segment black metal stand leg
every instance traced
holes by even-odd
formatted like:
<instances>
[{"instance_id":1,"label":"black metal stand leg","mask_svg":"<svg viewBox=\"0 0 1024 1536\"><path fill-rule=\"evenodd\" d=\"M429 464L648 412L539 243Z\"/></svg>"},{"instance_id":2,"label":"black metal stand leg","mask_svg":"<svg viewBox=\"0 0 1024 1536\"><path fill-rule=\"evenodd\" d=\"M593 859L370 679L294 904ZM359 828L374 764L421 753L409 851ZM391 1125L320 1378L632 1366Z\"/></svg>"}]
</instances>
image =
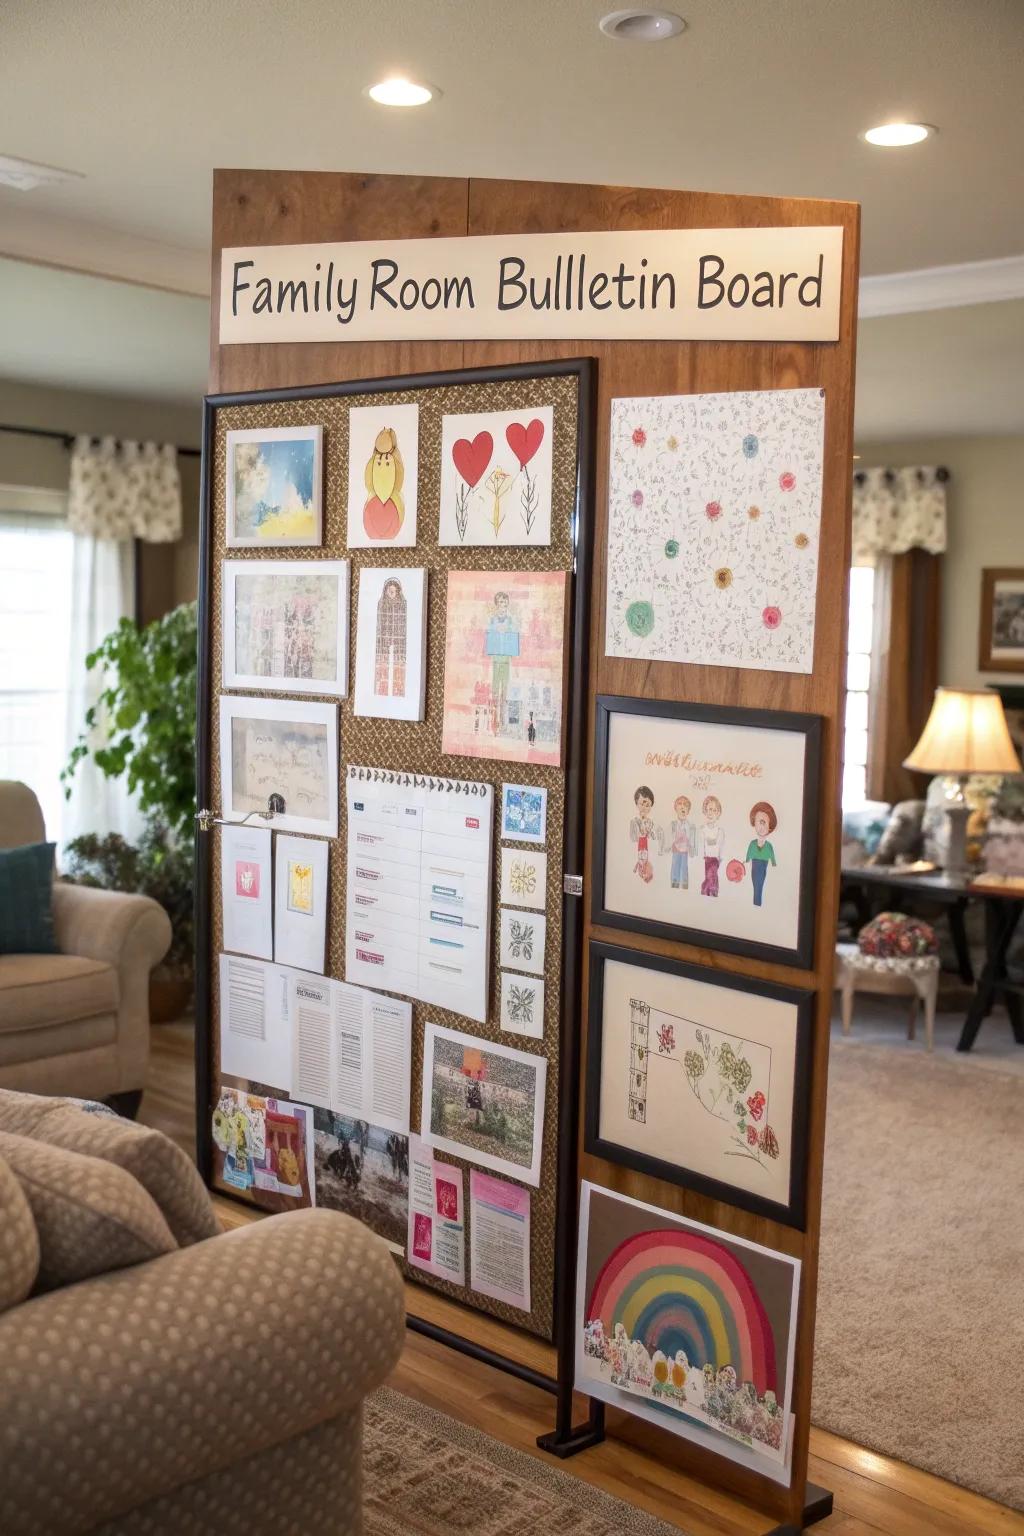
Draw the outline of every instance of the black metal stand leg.
<instances>
[{"instance_id":1,"label":"black metal stand leg","mask_svg":"<svg viewBox=\"0 0 1024 1536\"><path fill-rule=\"evenodd\" d=\"M1004 910L998 910L993 902L987 904L986 920L987 956L974 998L968 1011L957 1046L957 1051L969 1051L973 1046L982 1022L991 1010L1001 984L1008 978L1006 959L1020 915L1020 907L1016 904L1005 903ZM1020 1016L1018 999L1007 992L1008 1009L1016 1040L1024 1044L1024 1023Z\"/></svg>"},{"instance_id":2,"label":"black metal stand leg","mask_svg":"<svg viewBox=\"0 0 1024 1536\"><path fill-rule=\"evenodd\" d=\"M949 909L949 925L960 977L966 985L973 985L975 981L965 927L965 914L966 904L958 902Z\"/></svg>"},{"instance_id":3,"label":"black metal stand leg","mask_svg":"<svg viewBox=\"0 0 1024 1536\"><path fill-rule=\"evenodd\" d=\"M828 1517L833 1511L833 1493L810 1482L806 1486L804 1512L799 1528L788 1523L774 1527L766 1536L800 1536L800 1532L806 1531L809 1527Z\"/></svg>"},{"instance_id":4,"label":"black metal stand leg","mask_svg":"<svg viewBox=\"0 0 1024 1536\"><path fill-rule=\"evenodd\" d=\"M564 1428L560 1425L553 1431L537 1438L537 1446L563 1460L604 1441L605 1435L605 1405L598 1400L589 1399L589 1417L583 1425L573 1426L571 1420L571 1401L569 1418Z\"/></svg>"}]
</instances>

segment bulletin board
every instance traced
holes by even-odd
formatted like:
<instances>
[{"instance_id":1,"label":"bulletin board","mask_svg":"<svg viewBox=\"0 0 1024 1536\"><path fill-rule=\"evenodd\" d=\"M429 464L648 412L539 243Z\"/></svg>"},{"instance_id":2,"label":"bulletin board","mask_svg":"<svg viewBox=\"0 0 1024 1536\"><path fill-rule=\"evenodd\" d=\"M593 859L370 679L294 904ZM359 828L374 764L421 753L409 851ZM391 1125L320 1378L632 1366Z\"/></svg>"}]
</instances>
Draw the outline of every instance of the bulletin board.
<instances>
[{"instance_id":1,"label":"bulletin board","mask_svg":"<svg viewBox=\"0 0 1024 1536\"><path fill-rule=\"evenodd\" d=\"M217 721L222 694L279 700L286 694L222 686L223 563L225 559L350 559L349 689L339 704L339 837L330 841L327 975L345 980L346 853L345 786L350 764L395 773L494 784L490 1005L486 1024L413 1000L411 1130L419 1129L425 1022L545 1056L547 1068L540 1185L530 1190L531 1308L526 1313L469 1288L469 1163L447 1152L437 1155L465 1170L466 1286L457 1287L401 1260L406 1277L548 1340L552 1337L559 1219L556 1167L562 1123L563 1005L573 1012L572 986L579 962L578 898L564 898L562 872L576 869L582 852L581 797L566 794L584 771L581 755L587 619L590 509L584 500L588 482L592 365L585 360L536 367L478 370L245 397L212 397L207 401L206 474L203 545L207 560L200 606L207 737L201 744L200 800L205 806L222 807ZM556 767L441 752L448 571L565 571L568 593L564 638L562 766ZM442 546L438 544L442 418L448 414L529 409L552 406L551 544L543 546ZM502 1032L497 1021L499 966L497 885L502 847L502 783L538 785L547 791L546 941L543 1039L533 1040ZM323 428L323 544L281 549L226 547L226 474L228 431L302 425ZM372 567L427 567L426 707L423 722L359 717L353 707L359 572ZM417 541L414 547L348 548L346 536L350 409L407 402L419 407ZM223 1084L249 1092L288 1099L280 1085L223 1077L220 1070L218 957L223 948L219 826L214 826L203 849L208 881L208 932L198 1014L209 1077L201 1085L199 1124L205 1129L204 1170L212 1187L271 1211L289 1208L280 1195L255 1189L242 1195L220 1177L208 1127ZM302 695L332 703L334 695Z\"/></svg>"},{"instance_id":2,"label":"bulletin board","mask_svg":"<svg viewBox=\"0 0 1024 1536\"><path fill-rule=\"evenodd\" d=\"M569 1115L586 1106L590 954L602 946L625 946L637 956L717 970L738 980L803 991L810 1017L809 1081L804 1118L806 1153L799 1226L779 1221L683 1181L676 1183L588 1148L582 1123L575 1148L562 1136L555 1202L565 1205L560 1231L570 1235L556 1255L554 1336L559 1356L558 1430L543 1443L568 1455L608 1433L639 1446L669 1469L720 1489L714 1508L743 1529L780 1532L804 1528L830 1511L830 1497L807 1481L834 936L829 919L838 901L840 787L860 215L856 204L834 201L528 181L223 169L214 177L212 389L261 391L403 376L455 369L521 366L526 372L570 356L595 359L593 533L589 631L574 653L574 668L586 669L581 777L565 796L571 808L578 794L584 811L581 918L584 965L562 988L574 996L573 1030L562 1020L559 1097ZM746 231L824 227L842 231L837 333L829 340L554 339L526 330L520 340L463 339L436 332L428 339L225 344L218 334L222 253L248 246L551 234L570 244L575 231ZM813 652L809 670L786 672L716 664L700 654L684 662L608 654L605 611L609 586L609 493L615 400L787 389L824 391L825 411ZM593 745L599 696L813 716L820 722L813 899L818 918L812 944L795 963L719 949L692 935L667 936L603 924L592 893L599 812ZM783 1483L666 1430L657 1421L591 1401L585 1430L574 1429L572 1392L575 1319L572 1270L580 1177L592 1186L800 1262L793 1341L793 1425L787 1474ZM576 581L577 618L586 599L582 574ZM571 1090L566 1081L571 1050L577 1049Z\"/></svg>"}]
</instances>

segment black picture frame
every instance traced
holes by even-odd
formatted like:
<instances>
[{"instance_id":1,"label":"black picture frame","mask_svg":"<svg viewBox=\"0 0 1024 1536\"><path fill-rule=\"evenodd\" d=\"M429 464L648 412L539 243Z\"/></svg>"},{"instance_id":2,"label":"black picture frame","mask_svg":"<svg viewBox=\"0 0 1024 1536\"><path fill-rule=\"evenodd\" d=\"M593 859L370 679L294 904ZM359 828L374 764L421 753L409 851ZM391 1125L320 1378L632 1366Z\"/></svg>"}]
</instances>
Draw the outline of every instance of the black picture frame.
<instances>
[{"instance_id":1,"label":"black picture frame","mask_svg":"<svg viewBox=\"0 0 1024 1536\"><path fill-rule=\"evenodd\" d=\"M586 1104L584 1120L584 1152L800 1230L806 1228L806 1186L813 1030L814 989L795 987L689 963L619 945L593 940L589 944L589 996L586 1064ZM608 1140L601 1135L600 1116L604 1010L604 969L607 959L717 987L792 1004L796 1009L796 1034L794 1050L793 1113L790 1129L791 1160L789 1195L785 1204L763 1197L723 1181Z\"/></svg>"},{"instance_id":2,"label":"black picture frame","mask_svg":"<svg viewBox=\"0 0 1024 1536\"><path fill-rule=\"evenodd\" d=\"M609 695L597 695L595 719L595 770L592 881L592 924L699 946L745 957L808 969L812 968L816 917L815 882L817 863L819 794L822 718L817 715ZM797 943L791 948L617 911L605 905L607 839L609 724L614 713L797 733L805 738L804 774Z\"/></svg>"}]
</instances>

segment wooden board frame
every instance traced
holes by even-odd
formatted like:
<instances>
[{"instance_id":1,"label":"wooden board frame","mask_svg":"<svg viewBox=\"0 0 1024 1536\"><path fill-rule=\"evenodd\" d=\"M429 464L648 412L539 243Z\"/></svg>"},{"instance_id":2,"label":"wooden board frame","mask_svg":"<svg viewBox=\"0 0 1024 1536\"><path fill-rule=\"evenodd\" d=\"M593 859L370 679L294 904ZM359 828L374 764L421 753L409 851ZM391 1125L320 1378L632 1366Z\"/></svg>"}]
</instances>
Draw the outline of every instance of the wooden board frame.
<instances>
[{"instance_id":1,"label":"wooden board frame","mask_svg":"<svg viewBox=\"0 0 1024 1536\"><path fill-rule=\"evenodd\" d=\"M594 753L595 775L591 911L593 923L747 957L807 968L812 958L816 912L814 890L817 862L818 789L819 785L821 721L819 717L780 711L738 709L724 706L692 704L684 701L654 700L597 695L595 702L596 717ZM804 797L801 833L800 886L801 902L796 946L789 948L623 913L604 907L606 844L603 810L607 801L609 734L610 715L624 713L715 724L759 728L803 734L805 741Z\"/></svg>"},{"instance_id":2,"label":"wooden board frame","mask_svg":"<svg viewBox=\"0 0 1024 1536\"><path fill-rule=\"evenodd\" d=\"M591 676L594 693L798 711L822 716L817 902L824 916L838 904L840 761L850 534L853 405L860 234L860 207L848 202L544 182L246 169L214 172L210 390L254 390L576 355L598 359ZM622 229L818 226L832 223L844 230L839 340L828 343L453 342L218 345L221 250L246 245ZM813 386L827 389L814 669L806 676L605 657L603 646L610 401L613 397ZM806 1229L804 1233L580 1151L580 1172L593 1181L799 1256L802 1262L794 1389L793 1472L788 1489L611 1411L608 1429L704 1482L717 1484L735 1501L736 1518L749 1520L752 1507L770 1528L799 1528L827 1513L827 1500L807 1480L807 1466L834 937L823 917L806 972L715 954L717 968L814 988L813 1063L809 1124ZM638 936L635 948L711 964L710 952L669 940ZM618 942L622 934L593 923L589 902L591 855L588 831L583 895L585 937ZM533 1351L522 1350L518 1373L540 1385ZM493 1325L478 1332L474 1346L486 1357L495 1338ZM587 979L584 974L580 1006L586 1031ZM603 1406L592 1405L591 1424L605 1421ZM583 786L588 807L593 802L593 773Z\"/></svg>"},{"instance_id":3,"label":"wooden board frame","mask_svg":"<svg viewBox=\"0 0 1024 1536\"><path fill-rule=\"evenodd\" d=\"M584 1150L589 1154L741 1208L803 1231L806 1217L805 1190L814 992L682 962L665 955L646 954L625 946L591 941L589 948L589 1006L586 1072L587 1089L584 1107ZM714 986L789 1003L797 1008L794 1060L794 1084L789 1193L785 1204L743 1191L723 1181L609 1141L600 1134L600 1095L603 1047L604 964L608 959L643 967Z\"/></svg>"}]
</instances>

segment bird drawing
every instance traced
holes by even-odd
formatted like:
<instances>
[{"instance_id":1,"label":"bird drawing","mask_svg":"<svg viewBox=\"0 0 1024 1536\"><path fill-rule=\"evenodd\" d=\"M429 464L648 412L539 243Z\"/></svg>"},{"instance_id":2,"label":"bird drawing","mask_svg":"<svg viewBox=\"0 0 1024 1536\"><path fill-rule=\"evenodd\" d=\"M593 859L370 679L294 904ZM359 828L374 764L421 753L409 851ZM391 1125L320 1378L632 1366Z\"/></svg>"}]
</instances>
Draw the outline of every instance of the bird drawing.
<instances>
[{"instance_id":1,"label":"bird drawing","mask_svg":"<svg viewBox=\"0 0 1024 1536\"><path fill-rule=\"evenodd\" d=\"M404 466L395 431L390 428L382 428L376 436L373 451L367 463L364 478L366 489L370 494L363 508L364 527L368 537L377 540L392 540L398 534L404 521L405 509L401 492L404 480Z\"/></svg>"}]
</instances>

